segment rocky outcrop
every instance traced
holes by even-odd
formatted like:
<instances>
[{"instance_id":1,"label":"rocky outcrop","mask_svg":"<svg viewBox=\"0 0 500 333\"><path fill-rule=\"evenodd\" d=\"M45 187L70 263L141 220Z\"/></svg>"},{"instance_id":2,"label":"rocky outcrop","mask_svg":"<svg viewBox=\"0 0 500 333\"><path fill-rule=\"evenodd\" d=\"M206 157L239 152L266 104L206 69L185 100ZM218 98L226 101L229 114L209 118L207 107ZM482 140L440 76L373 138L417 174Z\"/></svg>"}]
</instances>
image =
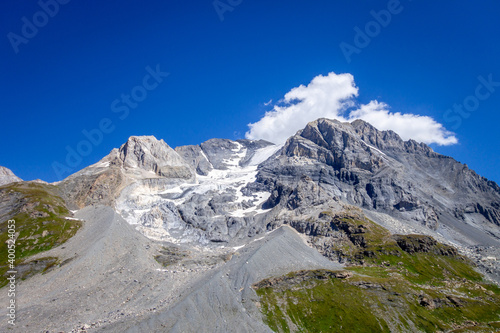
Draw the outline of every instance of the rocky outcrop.
<instances>
[{"instance_id":1,"label":"rocky outcrop","mask_svg":"<svg viewBox=\"0 0 500 333\"><path fill-rule=\"evenodd\" d=\"M393 235L393 239L397 242L398 246L404 251L410 254L419 253L432 253L437 255L450 256L454 257L458 255L458 251L453 247L442 244L439 244L436 240L431 237L422 235Z\"/></svg>"},{"instance_id":2,"label":"rocky outcrop","mask_svg":"<svg viewBox=\"0 0 500 333\"><path fill-rule=\"evenodd\" d=\"M261 281L251 286L255 289L268 288L273 288L277 291L282 291L290 289L292 287L305 281L317 280L338 279L348 279L352 277L353 273L349 271L334 271L328 270L321 269L317 270L305 270L293 273L288 275L266 279Z\"/></svg>"},{"instance_id":3,"label":"rocky outcrop","mask_svg":"<svg viewBox=\"0 0 500 333\"><path fill-rule=\"evenodd\" d=\"M195 170L197 174L205 176L211 171L215 169L222 170L226 170L233 165L232 161L235 157L235 153L240 153L242 156L238 160L238 166L244 166L250 163L256 152L260 149L275 145L264 140L240 140L234 141L226 139L211 139L198 145L176 146L175 151Z\"/></svg>"},{"instance_id":4,"label":"rocky outcrop","mask_svg":"<svg viewBox=\"0 0 500 333\"><path fill-rule=\"evenodd\" d=\"M176 147L175 150L193 169L195 169L197 174L206 176L214 168L210 162L200 146L193 145L189 145L185 146Z\"/></svg>"},{"instance_id":5,"label":"rocky outcrop","mask_svg":"<svg viewBox=\"0 0 500 333\"><path fill-rule=\"evenodd\" d=\"M489 204L482 202L484 203L471 203L465 206L461 206L456 208L455 212L455 216L461 219L465 219L467 214L479 214L483 216L487 220L492 223L497 224L495 225L500 226L500 202L493 202Z\"/></svg>"},{"instance_id":6,"label":"rocky outcrop","mask_svg":"<svg viewBox=\"0 0 500 333\"><path fill-rule=\"evenodd\" d=\"M210 140L203 142L200 146L202 150L208 159L211 164L215 169L224 170L228 169L228 161L233 158L233 154L241 149L241 145L234 141L227 139L210 139Z\"/></svg>"},{"instance_id":7,"label":"rocky outcrop","mask_svg":"<svg viewBox=\"0 0 500 333\"><path fill-rule=\"evenodd\" d=\"M134 171L134 181L126 186L120 193L115 205L118 212L132 224L139 224L139 230L149 237L166 241L196 242L201 244L227 242L235 238L263 233L267 221L270 217L262 214L262 203L268 198L267 187L254 183L258 164L276 151L275 146L265 141L212 139L197 146L183 146L175 148L175 154L182 158L193 172L193 179L157 177L159 178L145 178L150 172L141 175L135 167L123 167L125 175Z\"/></svg>"},{"instance_id":8,"label":"rocky outcrop","mask_svg":"<svg viewBox=\"0 0 500 333\"><path fill-rule=\"evenodd\" d=\"M158 140L152 136L131 136L126 143L121 146L118 152L124 168L139 168L143 170L151 172L159 176L169 178L174 178L189 179L194 176L190 166L183 158L162 140Z\"/></svg>"},{"instance_id":9,"label":"rocky outcrop","mask_svg":"<svg viewBox=\"0 0 500 333\"><path fill-rule=\"evenodd\" d=\"M78 209L95 204L112 206L116 198L118 197L124 181L124 176L119 168L112 168L106 169L94 174L78 174L69 177L59 184L63 196L72 209Z\"/></svg>"},{"instance_id":10,"label":"rocky outcrop","mask_svg":"<svg viewBox=\"0 0 500 333\"><path fill-rule=\"evenodd\" d=\"M272 208L278 206L290 210L298 209L301 210L307 209L307 207L315 206L319 206L327 202L332 200L332 197L328 195L324 189L322 188L309 177L304 175L294 183L287 183L276 181L267 185L272 187L271 195L264 205L263 208Z\"/></svg>"}]
</instances>

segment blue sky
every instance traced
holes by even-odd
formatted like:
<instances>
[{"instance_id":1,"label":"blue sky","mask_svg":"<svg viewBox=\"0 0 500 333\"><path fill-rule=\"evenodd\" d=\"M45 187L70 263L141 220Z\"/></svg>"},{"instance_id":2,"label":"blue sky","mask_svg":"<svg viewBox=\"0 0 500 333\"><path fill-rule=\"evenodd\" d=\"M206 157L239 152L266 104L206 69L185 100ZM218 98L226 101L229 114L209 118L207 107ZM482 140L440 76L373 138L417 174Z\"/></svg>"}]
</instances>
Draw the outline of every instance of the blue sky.
<instances>
[{"instance_id":1,"label":"blue sky","mask_svg":"<svg viewBox=\"0 0 500 333\"><path fill-rule=\"evenodd\" d=\"M213 137L235 139L244 138L250 123L256 123L295 87L308 86L315 77L350 73L358 90L355 105L367 105L374 100L384 104L388 112L428 116L453 134L459 143L445 146L430 144L436 151L454 157L491 180L500 182L498 134L500 95L500 65L499 20L500 2L442 1L438 2L410 0L393 1L290 1L228 0L212 1L76 1L61 0L56 12L53 0L43 0L51 15L41 13L42 7L35 1L6 0L0 3L1 54L0 77L1 143L0 164L12 169L20 178L53 181L96 162L132 135L154 135L165 140L171 146L197 144ZM69 148L86 152L79 160L72 160L71 167L66 161ZM90 146L80 145L86 138L82 131L95 134L95 128L101 132ZM390 12L390 22L376 23L373 13ZM368 43L356 43L357 31L370 34ZM346 57L340 45L356 47L357 51ZM67 168L58 174L53 167L54 161ZM133 93L137 100L126 102L122 98ZM454 109L464 104L471 111Z\"/></svg>"}]
</instances>

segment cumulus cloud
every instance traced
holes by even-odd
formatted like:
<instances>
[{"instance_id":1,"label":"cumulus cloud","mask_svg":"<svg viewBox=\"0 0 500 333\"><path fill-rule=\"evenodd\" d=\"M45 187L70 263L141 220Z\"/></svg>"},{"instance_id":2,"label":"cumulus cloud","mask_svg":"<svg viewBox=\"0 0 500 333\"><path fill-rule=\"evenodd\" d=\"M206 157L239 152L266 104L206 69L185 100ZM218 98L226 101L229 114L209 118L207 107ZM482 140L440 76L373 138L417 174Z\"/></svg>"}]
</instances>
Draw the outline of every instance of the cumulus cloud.
<instances>
[{"instance_id":1,"label":"cumulus cloud","mask_svg":"<svg viewBox=\"0 0 500 333\"><path fill-rule=\"evenodd\" d=\"M301 129L305 127L308 122L321 118L336 119L340 121L352 121L356 119L362 119L370 123L380 130L392 130L400 135L405 140L411 139L429 144L447 145L454 144L458 142L455 136L432 118L413 114L391 113L387 105L376 100L364 105L357 105L356 100L358 89L351 74L336 74L332 72L326 76L320 75L316 77L306 86L302 85L293 89L287 93L281 103L268 112L258 121L249 125L249 130L246 134L247 139L262 139L276 143L281 143Z\"/></svg>"},{"instance_id":2,"label":"cumulus cloud","mask_svg":"<svg viewBox=\"0 0 500 333\"><path fill-rule=\"evenodd\" d=\"M402 139L407 140L412 139L418 142L423 142L427 144L435 143L439 145L449 145L458 143L457 138L449 131L445 129L443 125L437 122L431 117L412 114L403 114L399 112L393 113L389 113L387 104L376 101L372 101L368 104L362 105L356 110L351 112L349 116L349 121L357 119L361 119L368 122L380 130L392 130L400 135Z\"/></svg>"},{"instance_id":3,"label":"cumulus cloud","mask_svg":"<svg viewBox=\"0 0 500 333\"><path fill-rule=\"evenodd\" d=\"M322 117L339 119L339 113L347 107L352 105L352 98L358 94L358 90L354 83L354 79L352 75L348 74L339 74L331 73L327 76L317 76L306 86L302 85L293 89L285 95L282 105L275 105L273 109L265 114L258 122L248 125L250 129L245 136L250 139L262 139L277 143L285 142L288 138L304 127L309 122Z\"/></svg>"}]
</instances>

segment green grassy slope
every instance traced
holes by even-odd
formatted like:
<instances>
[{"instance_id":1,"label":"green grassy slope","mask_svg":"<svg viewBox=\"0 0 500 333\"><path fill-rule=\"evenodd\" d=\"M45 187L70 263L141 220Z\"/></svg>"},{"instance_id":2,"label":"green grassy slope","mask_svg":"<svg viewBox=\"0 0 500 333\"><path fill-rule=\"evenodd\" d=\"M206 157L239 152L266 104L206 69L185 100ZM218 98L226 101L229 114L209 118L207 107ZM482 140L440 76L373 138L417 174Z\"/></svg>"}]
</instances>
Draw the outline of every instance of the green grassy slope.
<instances>
[{"instance_id":1,"label":"green grassy slope","mask_svg":"<svg viewBox=\"0 0 500 333\"><path fill-rule=\"evenodd\" d=\"M0 187L0 198L7 198L11 196L16 196L19 206L9 215L13 216L7 220L0 222L0 276L4 276L9 267L8 259L8 220L14 220L16 233L15 250L16 259L15 264L20 278L26 278L37 272L44 271L58 263L57 258L43 258L33 262L29 262L29 257L48 250L63 243L74 235L81 225L80 221L66 219L70 214L63 201L57 194L57 187L51 185L29 182L10 184ZM0 288L8 282L4 278L0 282Z\"/></svg>"},{"instance_id":2,"label":"green grassy slope","mask_svg":"<svg viewBox=\"0 0 500 333\"><path fill-rule=\"evenodd\" d=\"M295 272L286 276L264 280L255 285L262 311L269 326L276 332L418 332L493 332L500 328L500 289L496 286L485 282L469 261L457 253L455 249L437 242L430 237L418 235L399 236L390 234L387 230L364 218L357 216L336 216L332 214L331 219L336 226L347 234L349 241L334 245L348 261L347 273L341 274L324 270Z\"/></svg>"}]
</instances>

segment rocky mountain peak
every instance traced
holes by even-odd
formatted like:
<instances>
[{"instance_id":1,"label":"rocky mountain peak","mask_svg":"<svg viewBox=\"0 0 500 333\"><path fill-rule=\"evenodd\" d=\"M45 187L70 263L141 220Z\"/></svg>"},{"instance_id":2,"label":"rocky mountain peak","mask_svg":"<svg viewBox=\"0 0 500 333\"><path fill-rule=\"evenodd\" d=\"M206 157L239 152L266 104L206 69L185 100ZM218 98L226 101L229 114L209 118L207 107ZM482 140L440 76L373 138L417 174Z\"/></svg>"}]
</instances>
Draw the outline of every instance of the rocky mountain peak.
<instances>
[{"instance_id":1,"label":"rocky mountain peak","mask_svg":"<svg viewBox=\"0 0 500 333\"><path fill-rule=\"evenodd\" d=\"M0 167L0 186L3 185L14 182L18 182L23 180L22 179L18 177L9 169L5 167L1 166Z\"/></svg>"},{"instance_id":2,"label":"rocky mountain peak","mask_svg":"<svg viewBox=\"0 0 500 333\"><path fill-rule=\"evenodd\" d=\"M500 223L500 198L497 184L477 175L467 167L451 158L436 153L426 145L412 140L404 141L393 131L380 131L360 119L350 123L343 123L336 120L319 119L310 123L287 141L278 158L267 160L262 166L258 178L260 183L265 184L273 183L276 188L281 189L272 198L274 203L289 206L293 198L288 193L299 192L301 175L307 175L322 188L352 205L389 215L399 220L413 221L434 230L441 227L460 230L461 234L477 243L494 243L499 234L497 227ZM467 226L469 222L494 237L477 234ZM314 202L315 198L308 200Z\"/></svg>"},{"instance_id":3,"label":"rocky mountain peak","mask_svg":"<svg viewBox=\"0 0 500 333\"><path fill-rule=\"evenodd\" d=\"M153 136L131 136L126 143L123 144L118 151L119 157L125 168L138 168L155 173L160 176L171 178L182 178L187 179L191 178L193 174L190 167L182 157L166 143L162 140L158 140Z\"/></svg>"},{"instance_id":4,"label":"rocky mountain peak","mask_svg":"<svg viewBox=\"0 0 500 333\"><path fill-rule=\"evenodd\" d=\"M404 141L398 134L391 130L381 131L365 121L358 119L350 123L345 121L345 123L335 120L322 118L309 123L305 128L296 134L326 148L331 148L329 142L335 141L334 144L338 149L341 145L343 149L352 148L356 148L350 146L355 142L361 142L362 146L370 146L386 153L391 153L398 154L402 152L406 153L423 154L429 157L445 157L435 153L428 145L412 140Z\"/></svg>"},{"instance_id":5,"label":"rocky mountain peak","mask_svg":"<svg viewBox=\"0 0 500 333\"><path fill-rule=\"evenodd\" d=\"M385 131L380 131L370 124L360 119L357 119L351 123L351 125L355 131L364 141L377 147L382 148L389 146L403 146L404 142L399 135L391 130Z\"/></svg>"}]
</instances>

